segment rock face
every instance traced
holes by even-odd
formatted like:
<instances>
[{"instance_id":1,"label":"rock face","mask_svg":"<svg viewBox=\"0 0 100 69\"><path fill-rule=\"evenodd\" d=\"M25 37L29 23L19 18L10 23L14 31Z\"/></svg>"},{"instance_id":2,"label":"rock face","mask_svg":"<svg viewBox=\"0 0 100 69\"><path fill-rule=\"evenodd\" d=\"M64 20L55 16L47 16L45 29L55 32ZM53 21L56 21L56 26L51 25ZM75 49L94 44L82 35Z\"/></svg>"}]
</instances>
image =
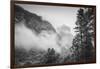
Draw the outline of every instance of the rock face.
<instances>
[{"instance_id":1,"label":"rock face","mask_svg":"<svg viewBox=\"0 0 100 69\"><path fill-rule=\"evenodd\" d=\"M56 31L51 24L47 21L42 19L42 17L37 15L33 13L31 13L21 7L17 5L15 5L15 45L18 46L22 46L28 49L29 47L31 50L31 46L33 48L37 47L41 49L42 49L42 48L47 50L49 48L53 48L57 51L61 51L62 49L62 47L66 49L69 49L71 47L72 41L73 35L72 37L70 30L71 32L70 28L65 25L62 25L62 26L58 28L58 32L56 32Z\"/></svg>"},{"instance_id":2,"label":"rock face","mask_svg":"<svg viewBox=\"0 0 100 69\"><path fill-rule=\"evenodd\" d=\"M33 13L31 13L26 10L25 10L21 7L17 5L15 5L15 23L17 24L22 22L23 20L23 22L26 26L32 30L35 30L36 33L40 33L42 30L49 31L56 32L52 25L47 21L46 20L42 20L42 17L37 15Z\"/></svg>"},{"instance_id":3,"label":"rock face","mask_svg":"<svg viewBox=\"0 0 100 69\"><path fill-rule=\"evenodd\" d=\"M67 49L69 49L71 45L72 37L70 30L70 28L64 25L60 27L59 26L58 33L53 27L48 21L42 19L42 17L35 14L36 13L31 13L17 5L15 5L15 48L16 46L15 51L15 61L16 59L15 63L18 65L33 64L46 64L51 62L54 63L63 63L66 57L69 55L70 51ZM55 60L51 60L53 59L57 59ZM51 59L49 59L50 57Z\"/></svg>"},{"instance_id":4,"label":"rock face","mask_svg":"<svg viewBox=\"0 0 100 69\"><path fill-rule=\"evenodd\" d=\"M18 65L23 65L28 64L26 65L30 64L28 65L35 64L42 64L47 62L43 61L46 58L44 58L46 53L48 53L48 51L47 51L49 47L55 48L56 42L55 40L54 42L55 38L54 40L55 36L53 36L57 33L56 32L52 25L47 21L42 19L43 18L33 13L31 13L25 10L19 6L17 5L15 5L15 48L16 46L15 51L15 64ZM46 60L48 60L47 58Z\"/></svg>"}]
</instances>

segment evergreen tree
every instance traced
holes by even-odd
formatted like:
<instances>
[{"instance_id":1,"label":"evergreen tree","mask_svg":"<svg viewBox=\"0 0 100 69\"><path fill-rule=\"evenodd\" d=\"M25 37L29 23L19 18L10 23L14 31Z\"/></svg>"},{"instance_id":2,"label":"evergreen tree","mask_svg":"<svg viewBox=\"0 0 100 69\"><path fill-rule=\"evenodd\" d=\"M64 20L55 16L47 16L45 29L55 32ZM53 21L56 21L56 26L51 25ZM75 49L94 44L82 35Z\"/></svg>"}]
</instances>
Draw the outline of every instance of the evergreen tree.
<instances>
[{"instance_id":1,"label":"evergreen tree","mask_svg":"<svg viewBox=\"0 0 100 69\"><path fill-rule=\"evenodd\" d=\"M42 63L47 64L51 64L58 63L58 60L60 55L56 53L54 49L52 48L50 49L49 47L48 50L46 54L44 55L44 59L41 60L43 60Z\"/></svg>"},{"instance_id":2,"label":"evergreen tree","mask_svg":"<svg viewBox=\"0 0 100 69\"><path fill-rule=\"evenodd\" d=\"M82 48L81 43L80 39L81 40L80 34L78 34L74 37L72 45L73 44L72 48L71 46L71 50L73 53L71 57L72 57L74 63L75 62L80 60L81 50Z\"/></svg>"},{"instance_id":3,"label":"evergreen tree","mask_svg":"<svg viewBox=\"0 0 100 69\"><path fill-rule=\"evenodd\" d=\"M82 60L86 62L91 61L93 58L93 42L92 44L93 41L94 29L93 25L95 20L94 21L95 18L94 17L93 8L82 8L78 10L77 19L76 24L76 28L75 26L76 31L74 31L78 33L77 34L75 38L73 40L73 46L72 47L74 51L74 55L76 55L73 57L77 57L76 60L79 59L77 60Z\"/></svg>"}]
</instances>

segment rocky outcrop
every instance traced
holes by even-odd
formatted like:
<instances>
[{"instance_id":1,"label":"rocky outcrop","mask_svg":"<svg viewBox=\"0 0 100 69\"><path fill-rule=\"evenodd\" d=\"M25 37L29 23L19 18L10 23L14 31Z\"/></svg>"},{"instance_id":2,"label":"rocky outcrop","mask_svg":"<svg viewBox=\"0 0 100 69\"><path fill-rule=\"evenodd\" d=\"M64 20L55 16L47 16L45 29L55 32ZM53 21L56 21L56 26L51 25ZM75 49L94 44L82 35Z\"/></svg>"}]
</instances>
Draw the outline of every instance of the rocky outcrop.
<instances>
[{"instance_id":1,"label":"rocky outcrop","mask_svg":"<svg viewBox=\"0 0 100 69\"><path fill-rule=\"evenodd\" d=\"M31 13L28 11L17 5L15 5L15 23L17 24L18 23L22 23L20 22L25 21L23 23L29 28L32 30L35 30L36 33L40 33L42 30L49 31L56 32L52 25L47 21L42 19L42 17L37 15L38 14L32 13Z\"/></svg>"}]
</instances>

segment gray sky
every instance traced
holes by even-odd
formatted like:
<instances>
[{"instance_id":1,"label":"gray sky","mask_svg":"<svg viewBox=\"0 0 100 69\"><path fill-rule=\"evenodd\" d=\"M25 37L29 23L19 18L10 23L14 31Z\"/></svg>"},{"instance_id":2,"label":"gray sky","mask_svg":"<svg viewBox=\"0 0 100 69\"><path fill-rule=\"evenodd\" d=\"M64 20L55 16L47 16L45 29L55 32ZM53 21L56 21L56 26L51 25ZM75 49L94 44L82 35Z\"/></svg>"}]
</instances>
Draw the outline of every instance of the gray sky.
<instances>
[{"instance_id":1,"label":"gray sky","mask_svg":"<svg viewBox=\"0 0 100 69\"><path fill-rule=\"evenodd\" d=\"M71 31L72 34L75 35L73 28L75 27L76 18L77 14L77 10L80 8L76 7L67 7L53 6L38 5L34 5L30 4L32 5L26 4L17 4L19 5L25 9L33 13L39 14L38 15L43 17L43 19L49 21L56 29L62 25L66 25L66 26L70 27Z\"/></svg>"}]
</instances>

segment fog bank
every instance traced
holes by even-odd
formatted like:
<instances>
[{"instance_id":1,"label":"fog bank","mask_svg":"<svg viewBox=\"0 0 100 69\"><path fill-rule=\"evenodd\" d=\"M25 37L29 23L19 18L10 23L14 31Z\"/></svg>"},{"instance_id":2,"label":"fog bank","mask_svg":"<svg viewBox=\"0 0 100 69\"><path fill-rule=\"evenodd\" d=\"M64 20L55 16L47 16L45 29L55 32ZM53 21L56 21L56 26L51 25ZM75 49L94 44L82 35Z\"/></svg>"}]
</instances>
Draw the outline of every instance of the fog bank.
<instances>
[{"instance_id":1,"label":"fog bank","mask_svg":"<svg viewBox=\"0 0 100 69\"><path fill-rule=\"evenodd\" d=\"M70 48L72 44L72 41L73 37L71 33L70 34L70 29L68 26L66 29L62 29L62 27L58 29L58 33L53 33L49 31L41 31L41 33L37 35L35 31L26 27L24 24L25 23L18 23L20 24L15 24L15 46L20 47L22 47L26 49L26 50L30 50L32 48L36 49L47 50L49 48L54 48L56 52L60 52L58 53L62 52L62 47L66 48L66 50Z\"/></svg>"}]
</instances>

